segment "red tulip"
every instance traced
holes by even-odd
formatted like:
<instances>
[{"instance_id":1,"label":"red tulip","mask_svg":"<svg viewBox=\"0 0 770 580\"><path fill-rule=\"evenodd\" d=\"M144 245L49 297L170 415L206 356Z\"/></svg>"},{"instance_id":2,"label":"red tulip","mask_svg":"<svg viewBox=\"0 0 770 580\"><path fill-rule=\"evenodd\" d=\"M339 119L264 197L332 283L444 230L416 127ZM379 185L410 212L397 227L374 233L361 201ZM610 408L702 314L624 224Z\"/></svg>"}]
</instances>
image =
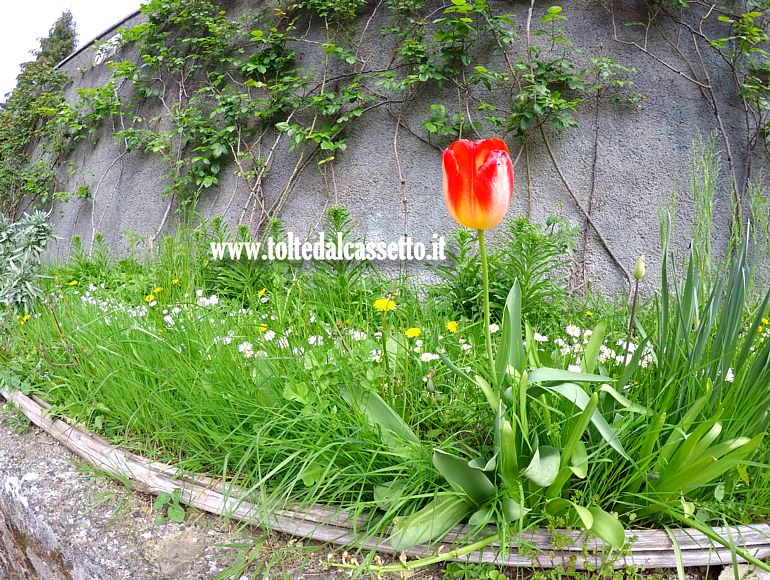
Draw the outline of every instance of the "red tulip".
<instances>
[{"instance_id":1,"label":"red tulip","mask_svg":"<svg viewBox=\"0 0 770 580\"><path fill-rule=\"evenodd\" d=\"M473 229L482 230L493 228L501 222L510 204L514 189L514 175L513 166L505 142L497 138L477 141L461 140L455 141L443 153L442 159L444 200L450 214L459 224Z\"/></svg>"}]
</instances>

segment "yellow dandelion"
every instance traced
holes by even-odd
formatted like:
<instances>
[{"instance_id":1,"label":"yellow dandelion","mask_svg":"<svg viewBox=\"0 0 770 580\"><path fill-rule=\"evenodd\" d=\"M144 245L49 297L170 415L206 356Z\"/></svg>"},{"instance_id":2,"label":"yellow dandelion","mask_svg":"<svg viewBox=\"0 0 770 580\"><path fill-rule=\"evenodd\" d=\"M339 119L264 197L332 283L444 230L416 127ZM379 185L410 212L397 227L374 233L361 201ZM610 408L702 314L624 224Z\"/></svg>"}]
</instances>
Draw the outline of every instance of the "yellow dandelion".
<instances>
[{"instance_id":1,"label":"yellow dandelion","mask_svg":"<svg viewBox=\"0 0 770 580\"><path fill-rule=\"evenodd\" d=\"M405 331L405 335L409 338L415 338L420 336L421 334L421 329L416 327L410 327Z\"/></svg>"},{"instance_id":2,"label":"yellow dandelion","mask_svg":"<svg viewBox=\"0 0 770 580\"><path fill-rule=\"evenodd\" d=\"M587 310L589 311L585 311L587 312L585 313L587 317L591 317L593 316L593 312L591 310Z\"/></svg>"},{"instance_id":3,"label":"yellow dandelion","mask_svg":"<svg viewBox=\"0 0 770 580\"><path fill-rule=\"evenodd\" d=\"M78 282L77 280L73 280L68 283L69 286L74 286L78 284Z\"/></svg>"},{"instance_id":4,"label":"yellow dandelion","mask_svg":"<svg viewBox=\"0 0 770 580\"><path fill-rule=\"evenodd\" d=\"M458 330L458 323L455 321L450 321L446 323L446 329L450 332L455 334Z\"/></svg>"},{"instance_id":5,"label":"yellow dandelion","mask_svg":"<svg viewBox=\"0 0 770 580\"><path fill-rule=\"evenodd\" d=\"M268 328L267 325L263 324L261 324L258 326L258 330L263 333L265 333L266 332Z\"/></svg>"},{"instance_id":6,"label":"yellow dandelion","mask_svg":"<svg viewBox=\"0 0 770 580\"><path fill-rule=\"evenodd\" d=\"M17 314L17 319L20 325L24 325L30 318L30 315L28 314L23 315L25 316L18 316Z\"/></svg>"},{"instance_id":7,"label":"yellow dandelion","mask_svg":"<svg viewBox=\"0 0 770 580\"><path fill-rule=\"evenodd\" d=\"M766 318L762 318L761 320L762 324L766 325L770 324L770 321Z\"/></svg>"},{"instance_id":8,"label":"yellow dandelion","mask_svg":"<svg viewBox=\"0 0 770 580\"><path fill-rule=\"evenodd\" d=\"M155 296L152 294L148 294L150 295L145 296L144 300L149 303L155 300Z\"/></svg>"},{"instance_id":9,"label":"yellow dandelion","mask_svg":"<svg viewBox=\"0 0 770 580\"><path fill-rule=\"evenodd\" d=\"M155 287L153 291L154 294L157 294L163 291L163 288L161 287Z\"/></svg>"},{"instance_id":10,"label":"yellow dandelion","mask_svg":"<svg viewBox=\"0 0 770 580\"><path fill-rule=\"evenodd\" d=\"M761 333L764 329L764 328L762 325L758 326L757 331L757 332Z\"/></svg>"},{"instance_id":11,"label":"yellow dandelion","mask_svg":"<svg viewBox=\"0 0 770 580\"><path fill-rule=\"evenodd\" d=\"M173 285L175 285L179 284L179 279L177 278L173 278L170 283Z\"/></svg>"},{"instance_id":12,"label":"yellow dandelion","mask_svg":"<svg viewBox=\"0 0 770 580\"><path fill-rule=\"evenodd\" d=\"M265 295L267 291L267 289L266 288L262 288L262 289L258 291L258 297L261 297Z\"/></svg>"},{"instance_id":13,"label":"yellow dandelion","mask_svg":"<svg viewBox=\"0 0 770 580\"><path fill-rule=\"evenodd\" d=\"M394 310L396 307L396 303L391 299L382 297L384 298L378 298L374 303L374 307L377 311L384 312L388 312Z\"/></svg>"}]
</instances>

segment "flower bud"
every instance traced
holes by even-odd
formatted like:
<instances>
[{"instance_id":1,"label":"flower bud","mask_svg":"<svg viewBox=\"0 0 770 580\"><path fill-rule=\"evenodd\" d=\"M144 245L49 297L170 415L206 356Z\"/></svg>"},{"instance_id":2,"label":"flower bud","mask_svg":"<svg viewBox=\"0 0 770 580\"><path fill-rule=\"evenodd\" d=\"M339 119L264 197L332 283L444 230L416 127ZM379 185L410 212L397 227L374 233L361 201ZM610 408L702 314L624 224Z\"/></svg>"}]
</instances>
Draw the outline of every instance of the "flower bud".
<instances>
[{"instance_id":1,"label":"flower bud","mask_svg":"<svg viewBox=\"0 0 770 580\"><path fill-rule=\"evenodd\" d=\"M633 277L636 281L640 281L644 278L646 270L645 263L645 256L641 255L637 260L634 267L633 273Z\"/></svg>"}]
</instances>

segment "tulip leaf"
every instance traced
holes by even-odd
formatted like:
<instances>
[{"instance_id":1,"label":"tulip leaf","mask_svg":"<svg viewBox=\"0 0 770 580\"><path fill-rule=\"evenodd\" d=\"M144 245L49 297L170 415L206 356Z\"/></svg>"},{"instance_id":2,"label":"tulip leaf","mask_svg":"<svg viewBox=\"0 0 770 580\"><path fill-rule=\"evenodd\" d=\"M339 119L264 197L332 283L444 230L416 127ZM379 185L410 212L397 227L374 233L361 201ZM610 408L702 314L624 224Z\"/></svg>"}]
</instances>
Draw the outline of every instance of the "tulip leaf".
<instances>
[{"instance_id":1,"label":"tulip leaf","mask_svg":"<svg viewBox=\"0 0 770 580\"><path fill-rule=\"evenodd\" d=\"M601 321L593 328L591 336L584 350L582 361L582 366L584 371L589 374L593 373L597 363L598 356L606 334L607 326L606 321Z\"/></svg>"},{"instance_id":2,"label":"tulip leaf","mask_svg":"<svg viewBox=\"0 0 770 580\"><path fill-rule=\"evenodd\" d=\"M563 498L555 498L547 502L546 507L546 511L552 515L558 515L567 511L571 513L574 520L579 520L584 529L589 530L592 528L594 520L593 515L590 510L567 499Z\"/></svg>"},{"instance_id":3,"label":"tulip leaf","mask_svg":"<svg viewBox=\"0 0 770 580\"><path fill-rule=\"evenodd\" d=\"M456 491L464 492L475 506L481 506L496 494L496 487L481 470L471 467L465 459L444 451L436 449L433 455L433 465L444 477Z\"/></svg>"},{"instance_id":4,"label":"tulip leaf","mask_svg":"<svg viewBox=\"0 0 770 580\"><path fill-rule=\"evenodd\" d=\"M558 475L560 462L560 452L556 448L544 445L537 448L528 467L522 472L529 480L541 487L546 487L552 484Z\"/></svg>"},{"instance_id":5,"label":"tulip leaf","mask_svg":"<svg viewBox=\"0 0 770 580\"><path fill-rule=\"evenodd\" d=\"M644 415L652 414L651 413L650 409L632 402L622 395L614 388L608 384L602 384L599 389L600 391L608 394L624 408L631 412Z\"/></svg>"},{"instance_id":6,"label":"tulip leaf","mask_svg":"<svg viewBox=\"0 0 770 580\"><path fill-rule=\"evenodd\" d=\"M502 503L502 512L507 522L511 522L519 520L530 511L529 509L524 507L518 502L510 498L506 498Z\"/></svg>"},{"instance_id":7,"label":"tulip leaf","mask_svg":"<svg viewBox=\"0 0 770 580\"><path fill-rule=\"evenodd\" d=\"M482 377L478 375L474 375L474 382L478 385L491 407L493 411L497 411L500 402L500 398L494 391L488 382Z\"/></svg>"},{"instance_id":8,"label":"tulip leaf","mask_svg":"<svg viewBox=\"0 0 770 580\"><path fill-rule=\"evenodd\" d=\"M350 405L358 408L367 418L370 424L380 428L382 440L393 450L399 452L403 451L404 443L419 445L419 440L413 431L395 411L375 392L366 393L361 396L356 396L350 391L343 391L343 397Z\"/></svg>"},{"instance_id":9,"label":"tulip leaf","mask_svg":"<svg viewBox=\"0 0 770 580\"><path fill-rule=\"evenodd\" d=\"M523 343L521 313L521 291L519 283L515 280L508 294L503 313L503 321L501 338L495 360L495 373L498 385L502 385L509 366L519 373L523 372L526 361Z\"/></svg>"},{"instance_id":10,"label":"tulip leaf","mask_svg":"<svg viewBox=\"0 0 770 580\"><path fill-rule=\"evenodd\" d=\"M433 541L442 537L469 514L472 509L466 498L458 494L449 494L434 499L419 511L409 516L395 518L393 524L393 533L390 538L391 545L397 550L403 550L419 544Z\"/></svg>"},{"instance_id":11,"label":"tulip leaf","mask_svg":"<svg viewBox=\"0 0 770 580\"><path fill-rule=\"evenodd\" d=\"M588 509L593 519L593 521L590 529L600 538L615 549L621 549L625 542L625 532L623 527L619 520L614 516L608 513L597 506L592 506Z\"/></svg>"},{"instance_id":12,"label":"tulip leaf","mask_svg":"<svg viewBox=\"0 0 770 580\"><path fill-rule=\"evenodd\" d=\"M518 458L516 444L516 436L512 425L504 415L505 406L500 402L495 424L495 442L500 467L499 471L502 478L506 483L511 484L515 481L518 473Z\"/></svg>"},{"instance_id":13,"label":"tulip leaf","mask_svg":"<svg viewBox=\"0 0 770 580\"><path fill-rule=\"evenodd\" d=\"M570 459L571 469L572 473L578 478L583 479L587 476L588 464L588 457L586 448L583 442L579 441L576 446Z\"/></svg>"}]
</instances>

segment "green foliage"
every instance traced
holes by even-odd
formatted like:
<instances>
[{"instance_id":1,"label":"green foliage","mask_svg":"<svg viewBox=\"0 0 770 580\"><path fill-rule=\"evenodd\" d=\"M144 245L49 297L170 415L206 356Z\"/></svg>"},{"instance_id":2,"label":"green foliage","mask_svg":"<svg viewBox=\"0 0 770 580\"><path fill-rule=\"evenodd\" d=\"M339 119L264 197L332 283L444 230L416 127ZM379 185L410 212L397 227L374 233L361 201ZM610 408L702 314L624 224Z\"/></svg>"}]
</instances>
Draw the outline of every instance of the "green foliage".
<instances>
[{"instance_id":1,"label":"green foliage","mask_svg":"<svg viewBox=\"0 0 770 580\"><path fill-rule=\"evenodd\" d=\"M32 311L35 302L43 297L39 276L40 264L40 257L53 234L52 228L48 222L45 214L37 212L30 214L24 214L18 221L11 223L0 213L0 327L11 325L12 314L22 324L29 318L28 314Z\"/></svg>"},{"instance_id":2,"label":"green foliage","mask_svg":"<svg viewBox=\"0 0 770 580\"><path fill-rule=\"evenodd\" d=\"M163 492L158 495L153 503L153 510L159 512L156 518L156 523L163 523L167 521L178 523L183 523L185 516L184 508L180 506L180 502L182 489L176 487L171 494Z\"/></svg>"},{"instance_id":3,"label":"green foliage","mask_svg":"<svg viewBox=\"0 0 770 580\"><path fill-rule=\"evenodd\" d=\"M494 319L499 316L514 280L518 280L522 295L522 307L525 317L537 318L547 329L565 314L561 308L567 301L567 295L563 280L570 262L568 257L575 247L578 230L557 217L549 217L544 226L530 222L525 218L519 218L505 225L489 257L491 277L490 286L490 298ZM481 274L474 242L474 233L462 228L453 233L454 245L447 250L448 264L436 267L436 271L441 279L437 294L458 316L477 320L481 314Z\"/></svg>"},{"instance_id":4,"label":"green foliage","mask_svg":"<svg viewBox=\"0 0 770 580\"><path fill-rule=\"evenodd\" d=\"M48 194L54 187L54 168L59 160L56 153L32 161L31 148L38 139L46 139L56 122L56 110L63 101L62 88L69 80L67 74L52 67L74 50L76 36L71 13L65 12L52 27L48 36L41 40L41 49L35 53L35 60L22 64L15 88L0 106L0 213L14 217L23 198L27 195L34 197Z\"/></svg>"}]
</instances>

